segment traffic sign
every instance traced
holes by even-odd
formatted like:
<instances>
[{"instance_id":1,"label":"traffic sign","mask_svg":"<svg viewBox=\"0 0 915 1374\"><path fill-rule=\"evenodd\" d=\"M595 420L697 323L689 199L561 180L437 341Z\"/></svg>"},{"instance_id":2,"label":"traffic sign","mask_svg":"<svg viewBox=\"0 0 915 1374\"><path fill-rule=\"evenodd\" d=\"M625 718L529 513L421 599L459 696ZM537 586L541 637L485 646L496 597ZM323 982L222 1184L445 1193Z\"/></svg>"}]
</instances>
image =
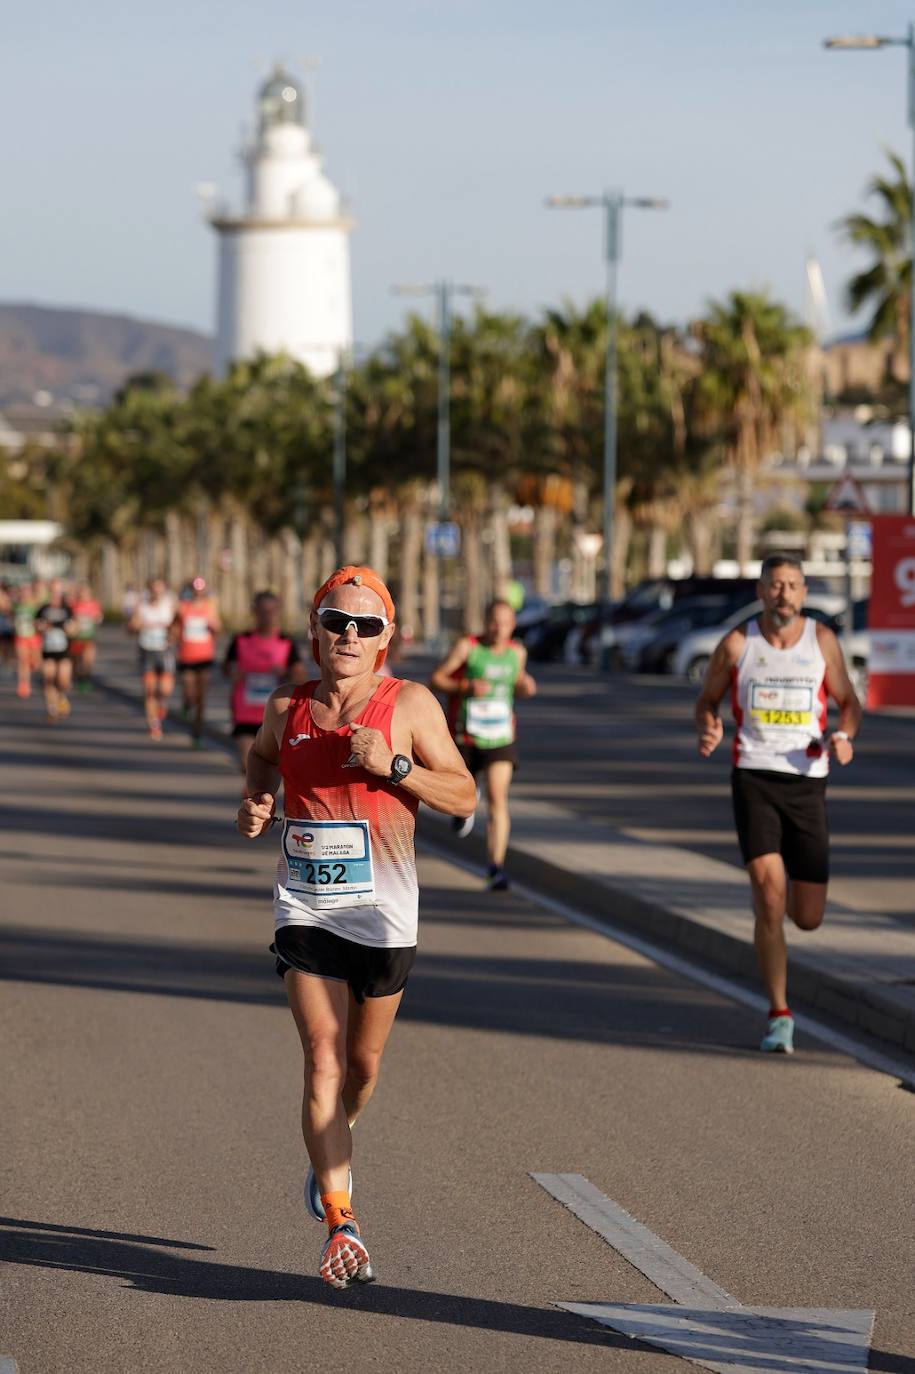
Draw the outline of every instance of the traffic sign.
<instances>
[{"instance_id":1,"label":"traffic sign","mask_svg":"<svg viewBox=\"0 0 915 1374\"><path fill-rule=\"evenodd\" d=\"M426 526L425 537L425 546L428 553L444 558L458 556L461 545L460 528L455 522L432 522Z\"/></svg>"},{"instance_id":2,"label":"traffic sign","mask_svg":"<svg viewBox=\"0 0 915 1374\"><path fill-rule=\"evenodd\" d=\"M852 474L846 473L834 483L827 497L825 508L830 511L852 515L870 513L870 506L862 486Z\"/></svg>"},{"instance_id":3,"label":"traffic sign","mask_svg":"<svg viewBox=\"0 0 915 1374\"><path fill-rule=\"evenodd\" d=\"M873 544L871 523L867 521L853 520L848 523L848 553L851 558L866 560L871 558Z\"/></svg>"}]
</instances>

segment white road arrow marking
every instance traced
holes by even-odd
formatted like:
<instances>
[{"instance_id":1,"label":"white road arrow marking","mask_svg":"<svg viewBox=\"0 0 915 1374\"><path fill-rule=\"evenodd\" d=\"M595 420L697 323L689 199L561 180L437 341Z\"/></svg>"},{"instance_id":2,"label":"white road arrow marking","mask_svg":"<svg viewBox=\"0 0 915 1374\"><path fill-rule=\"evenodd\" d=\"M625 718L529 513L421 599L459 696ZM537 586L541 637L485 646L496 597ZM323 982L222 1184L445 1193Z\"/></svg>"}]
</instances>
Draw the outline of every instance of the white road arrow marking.
<instances>
[{"instance_id":1,"label":"white road arrow marking","mask_svg":"<svg viewBox=\"0 0 915 1374\"><path fill-rule=\"evenodd\" d=\"M531 1173L533 1179L615 1249L676 1304L556 1303L560 1307L721 1374L851 1374L866 1372L875 1313L871 1310L746 1308L581 1175Z\"/></svg>"}]
</instances>

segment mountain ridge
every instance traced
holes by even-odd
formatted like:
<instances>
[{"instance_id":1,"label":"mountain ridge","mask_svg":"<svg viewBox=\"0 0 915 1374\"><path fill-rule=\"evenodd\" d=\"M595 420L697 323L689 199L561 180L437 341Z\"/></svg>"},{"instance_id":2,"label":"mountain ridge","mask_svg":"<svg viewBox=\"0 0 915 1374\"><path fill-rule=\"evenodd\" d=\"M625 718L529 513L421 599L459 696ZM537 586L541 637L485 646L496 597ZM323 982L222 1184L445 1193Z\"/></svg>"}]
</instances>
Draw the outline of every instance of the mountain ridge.
<instances>
[{"instance_id":1,"label":"mountain ridge","mask_svg":"<svg viewBox=\"0 0 915 1374\"><path fill-rule=\"evenodd\" d=\"M149 321L136 316L76 307L59 307L27 302L0 302L0 405L32 401L36 392L49 392L55 401L87 405L104 404L130 374L160 370L173 378L178 385L185 388L211 367L212 340L202 333L186 327Z\"/></svg>"}]
</instances>

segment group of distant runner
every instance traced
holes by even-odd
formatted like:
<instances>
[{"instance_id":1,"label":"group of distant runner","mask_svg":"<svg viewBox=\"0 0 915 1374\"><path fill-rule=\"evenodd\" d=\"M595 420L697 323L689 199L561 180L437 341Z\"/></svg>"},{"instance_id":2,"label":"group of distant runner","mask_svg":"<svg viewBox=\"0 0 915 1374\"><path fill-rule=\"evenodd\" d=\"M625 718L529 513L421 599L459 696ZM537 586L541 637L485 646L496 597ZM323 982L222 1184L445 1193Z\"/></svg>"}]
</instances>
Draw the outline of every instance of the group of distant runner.
<instances>
[{"instance_id":1,"label":"group of distant runner","mask_svg":"<svg viewBox=\"0 0 915 1374\"><path fill-rule=\"evenodd\" d=\"M236 824L247 839L270 833L279 822L272 952L301 1041L305 1072L302 1127L309 1164L304 1191L306 1209L327 1228L319 1269L334 1289L374 1280L375 1269L353 1211L352 1130L376 1086L384 1050L416 955L418 896L413 830L420 801L451 817L456 834L469 835L482 793L487 803L488 888L508 891L509 792L519 760L515 701L536 695L510 603L496 599L487 610L482 634L461 636L433 671L428 685L448 699L448 716L427 687L392 675L386 661L396 633L394 600L383 579L369 567L347 566L336 571L315 593L307 632L317 673L309 675L291 636L281 629L279 599L267 590L254 596L251 626L231 639L221 665L231 684L232 729L246 782ZM770 1004L762 1050L792 1053L794 1020L787 1001L786 916L807 932L822 924L830 863L825 793L830 756L849 764L862 713L834 633L802 613L806 589L802 565L790 554L766 559L759 584L762 613L726 636L716 650L694 712L699 752L707 758L724 738L719 703L730 690L736 724L732 776L735 823L753 894L755 949ZM137 637L148 733L158 740L178 674L193 740L199 744L221 617L200 576L176 597L156 578L131 607L126 627ZM40 665L50 718L66 714L71 672L92 671L92 641L101 612L86 586L67 591L54 581L45 589L35 584L0 596L4 642L12 641L21 696L29 695L32 674ZM838 729L827 730L828 697L839 705ZM281 786L285 815L276 813Z\"/></svg>"},{"instance_id":2,"label":"group of distant runner","mask_svg":"<svg viewBox=\"0 0 915 1374\"><path fill-rule=\"evenodd\" d=\"M39 678L43 691L47 718L52 723L68 717L71 708L70 697L74 684L82 691L89 691L95 662L95 636L102 619L102 608L88 585L82 582L71 586L57 578L47 581L34 579L17 586L0 584L0 662L15 670L17 696L29 699L33 690L33 678Z\"/></svg>"}]
</instances>

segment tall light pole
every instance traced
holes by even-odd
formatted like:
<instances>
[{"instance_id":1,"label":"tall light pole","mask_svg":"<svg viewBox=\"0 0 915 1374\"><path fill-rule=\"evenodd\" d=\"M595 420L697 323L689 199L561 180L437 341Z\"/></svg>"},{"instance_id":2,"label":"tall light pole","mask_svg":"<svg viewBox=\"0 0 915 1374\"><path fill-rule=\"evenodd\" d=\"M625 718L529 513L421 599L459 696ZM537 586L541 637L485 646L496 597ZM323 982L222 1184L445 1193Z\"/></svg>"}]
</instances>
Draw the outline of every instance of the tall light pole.
<instances>
[{"instance_id":1,"label":"tall light pole","mask_svg":"<svg viewBox=\"0 0 915 1374\"><path fill-rule=\"evenodd\" d=\"M438 519L441 525L449 520L450 510L450 342L451 333L452 299L455 295L481 298L484 294L482 288L441 279L433 283L422 285L399 285L392 288L394 295L434 296L436 300L439 338L436 453L436 480L438 500ZM441 633L444 624L443 607L444 577L444 551L440 539L436 544L439 596L439 628Z\"/></svg>"},{"instance_id":2,"label":"tall light pole","mask_svg":"<svg viewBox=\"0 0 915 1374\"><path fill-rule=\"evenodd\" d=\"M600 196L578 195L551 196L545 201L548 208L573 209L601 207L605 217L606 302L608 325L605 365L605 392L602 493L603 517L603 562L599 593L602 619L606 614L611 593L614 508L617 456L617 271L621 251L622 210L627 207L643 209L667 209L669 204L668 200L651 197L627 197L619 191L607 190Z\"/></svg>"},{"instance_id":3,"label":"tall light pole","mask_svg":"<svg viewBox=\"0 0 915 1374\"><path fill-rule=\"evenodd\" d=\"M347 458L347 434L346 419L348 350L340 350L335 385L334 439L333 448L333 478L335 521L335 549L336 567L342 567L345 563L344 545L345 539L345 505Z\"/></svg>"},{"instance_id":4,"label":"tall light pole","mask_svg":"<svg viewBox=\"0 0 915 1374\"><path fill-rule=\"evenodd\" d=\"M912 184L912 199L910 209L910 251L913 256L913 267L910 282L909 359L910 372L908 398L910 450L907 478L906 513L915 513L915 149L913 151ZM907 68L907 110L909 127L915 134L915 28L910 22L905 37L873 35L843 35L824 40L824 47L830 50L872 50L888 47L904 47L908 49Z\"/></svg>"}]
</instances>

